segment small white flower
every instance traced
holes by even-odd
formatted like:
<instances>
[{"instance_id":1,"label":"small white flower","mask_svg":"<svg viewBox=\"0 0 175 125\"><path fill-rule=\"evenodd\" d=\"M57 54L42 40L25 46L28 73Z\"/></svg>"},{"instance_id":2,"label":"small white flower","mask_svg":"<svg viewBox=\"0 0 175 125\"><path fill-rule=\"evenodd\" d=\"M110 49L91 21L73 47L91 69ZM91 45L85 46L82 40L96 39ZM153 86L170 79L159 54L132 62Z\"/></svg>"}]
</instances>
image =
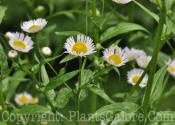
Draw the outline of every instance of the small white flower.
<instances>
[{"instance_id":1,"label":"small white flower","mask_svg":"<svg viewBox=\"0 0 175 125\"><path fill-rule=\"evenodd\" d=\"M167 63L166 61L166 65L169 67L167 69L168 71L171 75L175 76L175 60L173 60L169 59Z\"/></svg>"},{"instance_id":2,"label":"small white flower","mask_svg":"<svg viewBox=\"0 0 175 125\"><path fill-rule=\"evenodd\" d=\"M2 111L2 106L0 104L0 111Z\"/></svg>"},{"instance_id":3,"label":"small white flower","mask_svg":"<svg viewBox=\"0 0 175 125\"><path fill-rule=\"evenodd\" d=\"M11 32L6 32L5 36L6 38L10 38L14 37L15 33Z\"/></svg>"},{"instance_id":4,"label":"small white flower","mask_svg":"<svg viewBox=\"0 0 175 125\"><path fill-rule=\"evenodd\" d=\"M47 22L45 19L39 18L39 19L22 22L24 23L21 25L21 28L25 31L29 33L33 33L37 32L41 30L46 26Z\"/></svg>"},{"instance_id":5,"label":"small white flower","mask_svg":"<svg viewBox=\"0 0 175 125\"><path fill-rule=\"evenodd\" d=\"M146 56L146 53L142 50L137 49L133 48L129 49L130 48L126 47L125 46L124 51L127 56L129 61L132 61L136 59L141 56Z\"/></svg>"},{"instance_id":6,"label":"small white flower","mask_svg":"<svg viewBox=\"0 0 175 125\"><path fill-rule=\"evenodd\" d=\"M113 65L117 67L119 67L123 65L125 65L125 64L128 60L126 54L124 54L124 51L120 48L115 49L114 47L110 47L106 49L105 49L103 53L104 57L104 58L108 63Z\"/></svg>"},{"instance_id":7,"label":"small white flower","mask_svg":"<svg viewBox=\"0 0 175 125\"><path fill-rule=\"evenodd\" d=\"M32 42L31 37L27 36L23 36L25 35L22 33L20 33L16 32L13 37L10 37L9 39L9 43L11 47L15 50L20 51L26 53L28 53L33 47L33 40Z\"/></svg>"},{"instance_id":8,"label":"small white flower","mask_svg":"<svg viewBox=\"0 0 175 125\"><path fill-rule=\"evenodd\" d=\"M83 56L89 55L93 53L95 53L95 47L93 43L93 41L89 36L81 35L77 35L77 38L76 43L73 37L69 37L66 42L64 46L64 47L67 51L64 53L69 53L69 54L82 57Z\"/></svg>"},{"instance_id":9,"label":"small white flower","mask_svg":"<svg viewBox=\"0 0 175 125\"><path fill-rule=\"evenodd\" d=\"M151 56L141 56L136 59L136 60L139 67L143 68L147 68L148 65L152 58Z\"/></svg>"},{"instance_id":10,"label":"small white flower","mask_svg":"<svg viewBox=\"0 0 175 125\"><path fill-rule=\"evenodd\" d=\"M115 2L121 4L125 4L131 2L131 0L112 0Z\"/></svg>"},{"instance_id":11,"label":"small white flower","mask_svg":"<svg viewBox=\"0 0 175 125\"><path fill-rule=\"evenodd\" d=\"M48 56L50 56L52 54L52 50L48 47L43 47L42 50L43 55Z\"/></svg>"},{"instance_id":12,"label":"small white flower","mask_svg":"<svg viewBox=\"0 0 175 125\"><path fill-rule=\"evenodd\" d=\"M26 93L17 94L15 98L15 102L19 105L20 105L20 106L29 104L31 99L32 99L32 96L29 94L25 92Z\"/></svg>"},{"instance_id":13,"label":"small white flower","mask_svg":"<svg viewBox=\"0 0 175 125\"><path fill-rule=\"evenodd\" d=\"M128 84L129 83L133 85L136 85L137 81L138 82L142 75L144 71L144 70L137 68L136 68L132 70L127 73L128 80ZM148 78L148 75L146 74L139 85L142 89L143 88L147 85Z\"/></svg>"},{"instance_id":14,"label":"small white flower","mask_svg":"<svg viewBox=\"0 0 175 125\"><path fill-rule=\"evenodd\" d=\"M14 50L10 50L8 53L8 57L12 59L16 58L18 56L18 52Z\"/></svg>"}]
</instances>

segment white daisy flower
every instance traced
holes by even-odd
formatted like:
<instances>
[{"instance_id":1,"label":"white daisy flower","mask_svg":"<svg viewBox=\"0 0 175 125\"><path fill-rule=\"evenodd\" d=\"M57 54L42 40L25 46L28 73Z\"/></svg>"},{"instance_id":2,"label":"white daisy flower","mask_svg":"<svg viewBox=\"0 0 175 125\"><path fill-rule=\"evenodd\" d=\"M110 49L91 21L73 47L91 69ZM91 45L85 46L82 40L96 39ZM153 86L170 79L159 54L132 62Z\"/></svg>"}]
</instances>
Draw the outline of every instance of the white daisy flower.
<instances>
[{"instance_id":1,"label":"white daisy flower","mask_svg":"<svg viewBox=\"0 0 175 125\"><path fill-rule=\"evenodd\" d=\"M17 94L15 98L15 102L19 105L20 105L20 106L29 104L31 99L32 99L32 96L29 94L25 92L26 93Z\"/></svg>"},{"instance_id":2,"label":"white daisy flower","mask_svg":"<svg viewBox=\"0 0 175 125\"><path fill-rule=\"evenodd\" d=\"M69 37L66 42L64 46L64 47L67 51L64 53L69 53L69 54L82 57L83 56L89 55L93 53L95 53L95 47L93 43L93 41L89 36L81 35L77 35L77 38L76 43L73 37Z\"/></svg>"},{"instance_id":3,"label":"white daisy flower","mask_svg":"<svg viewBox=\"0 0 175 125\"><path fill-rule=\"evenodd\" d=\"M129 83L133 85L137 85L136 84L141 77L144 71L144 70L137 68L136 68L132 70L127 73L128 80L128 84ZM148 79L148 75L146 74L139 85L141 88L144 88L147 84Z\"/></svg>"},{"instance_id":4,"label":"white daisy flower","mask_svg":"<svg viewBox=\"0 0 175 125\"><path fill-rule=\"evenodd\" d=\"M47 22L45 19L39 18L39 19L22 22L24 23L21 25L21 28L25 31L29 33L33 33L37 32L41 30L46 26Z\"/></svg>"},{"instance_id":5,"label":"white daisy flower","mask_svg":"<svg viewBox=\"0 0 175 125\"><path fill-rule=\"evenodd\" d=\"M10 50L8 53L8 57L12 59L16 58L18 56L18 52L14 50Z\"/></svg>"},{"instance_id":6,"label":"white daisy flower","mask_svg":"<svg viewBox=\"0 0 175 125\"><path fill-rule=\"evenodd\" d=\"M115 49L114 47L110 47L106 49L105 49L103 53L104 57L105 60L109 63L117 67L119 67L123 65L125 65L125 64L128 60L127 56L126 55L125 53L124 55L124 51L120 48Z\"/></svg>"},{"instance_id":7,"label":"white daisy flower","mask_svg":"<svg viewBox=\"0 0 175 125\"><path fill-rule=\"evenodd\" d=\"M143 68L147 68L148 65L152 58L152 56L141 56L137 58L136 61L139 67Z\"/></svg>"},{"instance_id":8,"label":"white daisy flower","mask_svg":"<svg viewBox=\"0 0 175 125\"><path fill-rule=\"evenodd\" d=\"M25 35L22 33L20 33L16 32L13 37L10 37L9 42L10 46L15 50L20 51L26 53L28 53L33 47L33 40L32 42L31 37L27 36L23 36Z\"/></svg>"},{"instance_id":9,"label":"white daisy flower","mask_svg":"<svg viewBox=\"0 0 175 125\"><path fill-rule=\"evenodd\" d=\"M131 0L112 0L115 2L121 4L125 4L131 2Z\"/></svg>"},{"instance_id":10,"label":"white daisy flower","mask_svg":"<svg viewBox=\"0 0 175 125\"><path fill-rule=\"evenodd\" d=\"M52 54L52 50L48 47L43 47L41 51L42 51L43 55L48 56L50 56Z\"/></svg>"},{"instance_id":11,"label":"white daisy flower","mask_svg":"<svg viewBox=\"0 0 175 125\"><path fill-rule=\"evenodd\" d=\"M126 47L125 46L124 51L127 56L129 61L132 61L136 59L141 56L145 56L147 54L142 50L141 50L133 48L129 49L130 48Z\"/></svg>"},{"instance_id":12,"label":"white daisy flower","mask_svg":"<svg viewBox=\"0 0 175 125\"><path fill-rule=\"evenodd\" d=\"M32 104L37 104L39 101L39 99L37 98L31 98L29 103Z\"/></svg>"},{"instance_id":13,"label":"white daisy flower","mask_svg":"<svg viewBox=\"0 0 175 125\"><path fill-rule=\"evenodd\" d=\"M15 33L11 32L6 32L5 37L7 38L11 38L15 36Z\"/></svg>"},{"instance_id":14,"label":"white daisy flower","mask_svg":"<svg viewBox=\"0 0 175 125\"><path fill-rule=\"evenodd\" d=\"M175 76L175 60L173 60L169 59L167 63L166 61L166 65L169 67L167 69L168 71L171 75Z\"/></svg>"}]
</instances>

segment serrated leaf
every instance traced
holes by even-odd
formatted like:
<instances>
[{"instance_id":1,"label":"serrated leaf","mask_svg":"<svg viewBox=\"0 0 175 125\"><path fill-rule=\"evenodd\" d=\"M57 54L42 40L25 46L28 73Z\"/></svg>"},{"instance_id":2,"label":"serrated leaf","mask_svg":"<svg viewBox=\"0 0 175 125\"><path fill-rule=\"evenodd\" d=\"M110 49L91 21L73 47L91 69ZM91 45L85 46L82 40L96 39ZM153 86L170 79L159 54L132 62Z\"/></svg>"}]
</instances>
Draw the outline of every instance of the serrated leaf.
<instances>
[{"instance_id":1,"label":"serrated leaf","mask_svg":"<svg viewBox=\"0 0 175 125\"><path fill-rule=\"evenodd\" d=\"M44 65L42 65L41 68L41 76L43 85L45 85L46 86L49 82L49 77L47 73L46 69Z\"/></svg>"},{"instance_id":2,"label":"serrated leaf","mask_svg":"<svg viewBox=\"0 0 175 125\"><path fill-rule=\"evenodd\" d=\"M50 109L47 108L43 106L39 105L27 105L29 106L25 106L19 109L16 109L11 113L16 114L28 114L43 113L47 113L51 112Z\"/></svg>"},{"instance_id":3,"label":"serrated leaf","mask_svg":"<svg viewBox=\"0 0 175 125\"><path fill-rule=\"evenodd\" d=\"M103 98L105 100L109 102L110 103L116 103L104 92L105 91L101 89L96 87L90 87L89 90Z\"/></svg>"},{"instance_id":4,"label":"serrated leaf","mask_svg":"<svg viewBox=\"0 0 175 125\"><path fill-rule=\"evenodd\" d=\"M72 55L68 55L64 57L60 62L60 64L64 63L76 58L76 56Z\"/></svg>"},{"instance_id":5,"label":"serrated leaf","mask_svg":"<svg viewBox=\"0 0 175 125\"><path fill-rule=\"evenodd\" d=\"M3 6L0 6L0 23L1 23L4 16L5 16L5 11L6 13L7 8Z\"/></svg>"},{"instance_id":6,"label":"serrated leaf","mask_svg":"<svg viewBox=\"0 0 175 125\"><path fill-rule=\"evenodd\" d=\"M57 107L60 109L64 108L67 104L68 103L70 98L72 95L72 90L71 90L67 88L62 88L58 93L57 97L56 98Z\"/></svg>"},{"instance_id":7,"label":"serrated leaf","mask_svg":"<svg viewBox=\"0 0 175 125\"><path fill-rule=\"evenodd\" d=\"M82 73L82 83L81 81L82 85L89 83L89 82L92 78L93 80L94 74L91 70L84 69Z\"/></svg>"},{"instance_id":8,"label":"serrated leaf","mask_svg":"<svg viewBox=\"0 0 175 125\"><path fill-rule=\"evenodd\" d=\"M90 120L92 120L99 117L104 116L115 114L117 112L121 111L128 112L126 113L132 112L132 113L137 111L139 108L139 106L137 104L129 102L125 102L121 103L117 103L109 105L104 106L99 109L93 114L91 116L89 119Z\"/></svg>"},{"instance_id":9,"label":"serrated leaf","mask_svg":"<svg viewBox=\"0 0 175 125\"><path fill-rule=\"evenodd\" d=\"M49 84L46 86L46 90L56 89L54 88L58 87L72 78L78 74L79 70L76 70L62 75L60 76L58 76L50 80Z\"/></svg>"},{"instance_id":10,"label":"serrated leaf","mask_svg":"<svg viewBox=\"0 0 175 125\"><path fill-rule=\"evenodd\" d=\"M82 33L75 31L65 31L63 32L55 32L56 35L63 36L71 36L79 34L83 34Z\"/></svg>"},{"instance_id":11,"label":"serrated leaf","mask_svg":"<svg viewBox=\"0 0 175 125\"><path fill-rule=\"evenodd\" d=\"M119 35L133 31L137 30L141 30L146 32L150 32L142 26L137 24L131 23L121 23L115 26L111 27L104 32L101 36L100 39L101 43L104 42L105 42L105 41L117 36L118 35Z\"/></svg>"}]
</instances>

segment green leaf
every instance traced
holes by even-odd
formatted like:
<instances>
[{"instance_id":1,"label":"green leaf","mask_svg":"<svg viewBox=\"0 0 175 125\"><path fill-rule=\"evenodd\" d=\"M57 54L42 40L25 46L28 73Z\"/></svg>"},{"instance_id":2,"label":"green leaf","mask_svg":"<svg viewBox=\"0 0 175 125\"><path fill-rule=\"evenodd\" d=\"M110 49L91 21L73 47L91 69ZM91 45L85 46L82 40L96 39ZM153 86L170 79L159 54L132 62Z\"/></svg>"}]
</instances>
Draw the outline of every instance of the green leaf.
<instances>
[{"instance_id":1,"label":"green leaf","mask_svg":"<svg viewBox=\"0 0 175 125\"><path fill-rule=\"evenodd\" d=\"M19 109L15 109L12 113L17 114L25 114L23 115L28 114L43 113L47 113L51 112L50 109L47 108L43 106L37 105L27 105L29 106L25 106Z\"/></svg>"},{"instance_id":2,"label":"green leaf","mask_svg":"<svg viewBox=\"0 0 175 125\"><path fill-rule=\"evenodd\" d=\"M86 84L90 82L90 80L92 80L94 76L94 73L90 70L84 69L82 73L82 83L81 81L82 85Z\"/></svg>"},{"instance_id":3,"label":"green leaf","mask_svg":"<svg viewBox=\"0 0 175 125\"><path fill-rule=\"evenodd\" d=\"M64 63L76 58L76 56L72 55L68 55L64 57L60 62L60 64Z\"/></svg>"},{"instance_id":4,"label":"green leaf","mask_svg":"<svg viewBox=\"0 0 175 125\"><path fill-rule=\"evenodd\" d=\"M104 92L105 91L101 89L96 87L92 87L88 88L91 89L89 90L96 94L103 98L105 100L109 102L110 103L116 103Z\"/></svg>"},{"instance_id":5,"label":"green leaf","mask_svg":"<svg viewBox=\"0 0 175 125\"><path fill-rule=\"evenodd\" d=\"M167 67L165 64L165 66L158 70L155 75L154 78L153 86L152 87L151 98L151 102L153 102L160 98L162 89L163 87L164 78L167 71Z\"/></svg>"},{"instance_id":6,"label":"green leaf","mask_svg":"<svg viewBox=\"0 0 175 125\"><path fill-rule=\"evenodd\" d=\"M132 112L132 113L137 111L139 108L139 106L137 104L129 102L125 102L121 103L117 103L109 105L104 106L99 109L93 114L92 115L89 119L92 120L96 118L98 118L102 116L104 117L105 116L111 115L117 113L115 112L123 111L128 113Z\"/></svg>"},{"instance_id":7,"label":"green leaf","mask_svg":"<svg viewBox=\"0 0 175 125\"><path fill-rule=\"evenodd\" d=\"M72 90L67 88L62 88L58 93L57 97L56 98L57 107L60 109L64 108L67 104L69 102L70 98L72 95Z\"/></svg>"},{"instance_id":8,"label":"green leaf","mask_svg":"<svg viewBox=\"0 0 175 125\"><path fill-rule=\"evenodd\" d=\"M7 125L7 123L3 122L0 121L0 125Z\"/></svg>"},{"instance_id":9,"label":"green leaf","mask_svg":"<svg viewBox=\"0 0 175 125\"><path fill-rule=\"evenodd\" d=\"M64 32L55 32L56 35L63 36L71 36L79 34L83 34L82 33L75 31L66 31Z\"/></svg>"},{"instance_id":10,"label":"green leaf","mask_svg":"<svg viewBox=\"0 0 175 125\"><path fill-rule=\"evenodd\" d=\"M137 5L148 14L152 17L158 22L159 22L159 16L152 12L148 9L138 2L134 0L132 1Z\"/></svg>"},{"instance_id":11,"label":"green leaf","mask_svg":"<svg viewBox=\"0 0 175 125\"><path fill-rule=\"evenodd\" d=\"M0 63L1 77L2 79L8 75L8 66L7 57L1 44L0 45Z\"/></svg>"},{"instance_id":12,"label":"green leaf","mask_svg":"<svg viewBox=\"0 0 175 125\"><path fill-rule=\"evenodd\" d=\"M168 90L165 94L164 92L163 98L167 98L172 95L175 95L175 85L171 87L170 90Z\"/></svg>"},{"instance_id":13,"label":"green leaf","mask_svg":"<svg viewBox=\"0 0 175 125\"><path fill-rule=\"evenodd\" d=\"M9 83L7 92L6 97L6 99L9 103L10 100L15 94L16 89L18 86L22 81L27 81L23 78L27 75L25 73L21 71L19 71L15 72L15 73L12 77L8 78L10 79L10 83Z\"/></svg>"},{"instance_id":14,"label":"green leaf","mask_svg":"<svg viewBox=\"0 0 175 125\"><path fill-rule=\"evenodd\" d=\"M46 70L44 65L42 65L41 68L41 76L43 84L44 85L46 86L49 82L49 77Z\"/></svg>"},{"instance_id":15,"label":"green leaf","mask_svg":"<svg viewBox=\"0 0 175 125\"><path fill-rule=\"evenodd\" d=\"M58 76L50 80L50 83L46 86L46 90L49 90L54 89L58 87L72 78L78 74L79 70L76 70L62 75L60 76Z\"/></svg>"},{"instance_id":16,"label":"green leaf","mask_svg":"<svg viewBox=\"0 0 175 125\"><path fill-rule=\"evenodd\" d=\"M150 32L142 26L137 24L131 23L121 23L115 26L111 27L108 29L101 35L100 40L102 42L103 42L117 36L118 35L119 35L133 31L137 30L141 30L146 32Z\"/></svg>"},{"instance_id":17,"label":"green leaf","mask_svg":"<svg viewBox=\"0 0 175 125\"><path fill-rule=\"evenodd\" d=\"M0 23L1 23L4 16L5 16L5 11L6 13L7 8L3 6L0 6Z\"/></svg>"}]
</instances>

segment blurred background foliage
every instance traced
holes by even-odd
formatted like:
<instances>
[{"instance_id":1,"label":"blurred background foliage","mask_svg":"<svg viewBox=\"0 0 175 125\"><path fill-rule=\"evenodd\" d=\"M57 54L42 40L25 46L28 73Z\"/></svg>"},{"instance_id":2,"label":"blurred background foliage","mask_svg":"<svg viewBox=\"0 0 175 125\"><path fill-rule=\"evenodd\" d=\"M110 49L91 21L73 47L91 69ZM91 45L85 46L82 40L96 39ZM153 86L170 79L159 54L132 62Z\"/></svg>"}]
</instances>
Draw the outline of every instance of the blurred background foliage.
<instances>
[{"instance_id":1,"label":"blurred background foliage","mask_svg":"<svg viewBox=\"0 0 175 125\"><path fill-rule=\"evenodd\" d=\"M85 26L86 18L86 0L1 0L0 4L8 8L5 15L3 21L0 26L0 34L2 35L9 31L14 32L23 32L20 28L21 23L24 21L37 18L45 18L48 20L48 24L46 28L42 31L38 33L37 38L41 46L49 46L54 51L53 56L57 56L64 52L64 48L63 47L68 35L65 34L59 35L60 32L73 31L77 31L86 34L86 24ZM155 20L132 2L128 4L124 5L117 4L109 0L105 0L104 11L103 10L102 0L97 0L97 16L94 20L92 17L91 5L91 1L89 0L88 5L89 3L88 16L88 35L95 39L94 32L94 28L96 25L100 29L99 34L101 35L105 30L122 22L132 22L141 25L147 29L150 33L140 31L136 31L120 35L113 38L102 43L102 46L106 48L110 45L120 39L119 46L123 47L127 46L144 50L151 56L154 44L154 40L153 40L156 30L157 24ZM117 93L126 93L130 91L133 86L127 83L126 72L132 68L132 66L129 62L126 66L119 68L121 77L120 80L117 74L113 69L109 74L104 76L100 78L101 83L100 84L104 89L107 94L113 99L120 102L124 99L120 98L116 98L113 96ZM16 84L12 87L17 87L14 93L23 92L24 90L29 92L34 95L38 96L38 91L31 89L33 84L29 77L25 77L24 73L14 71L11 75L16 76L11 80L3 81L5 86L5 84L10 81L11 84ZM175 45L174 41L175 29L175 3L173 3L173 0L171 0L168 11L167 25L170 33L172 37L169 42L173 48ZM78 60L76 59L66 63L61 64L59 63L63 56L51 63L58 72L60 69L66 67L66 72L69 72L78 69ZM162 99L160 104L158 110L175 110L175 96L172 95L165 99ZM174 58L175 53L170 48L167 42L164 47L163 47L159 56L159 60L160 66L170 57ZM91 105L91 97L91 93L85 91L83 95L85 98L85 100L81 102L81 111L86 113L90 112L88 107L92 106ZM138 0L140 3L150 10L156 13L160 12L159 11L155 0ZM60 107L61 112L66 115L68 110L74 110L74 104L72 98L65 107ZM143 97L143 92L138 93L140 94L136 93L127 101L136 102L138 99ZM171 76L166 91L168 92L174 85L175 81ZM97 105L97 109L103 105L107 103L102 99L98 97ZM47 72L50 77L54 77L54 74L48 66L46 66ZM75 85L76 77L67 83L73 88ZM94 57L90 57L88 63L88 64L92 63L95 64ZM46 100L42 99L42 95L40 95L40 104L45 104ZM6 54L10 48L8 44L5 50ZM57 92L61 93L62 87L56 89ZM23 79L13 80L19 76ZM13 101L13 98L9 98L9 100ZM144 91L142 88L138 91ZM9 66L11 63L9 59ZM8 90L8 87L4 89ZM14 95L9 96L13 97ZM93 66L91 69L93 70Z\"/></svg>"}]
</instances>

